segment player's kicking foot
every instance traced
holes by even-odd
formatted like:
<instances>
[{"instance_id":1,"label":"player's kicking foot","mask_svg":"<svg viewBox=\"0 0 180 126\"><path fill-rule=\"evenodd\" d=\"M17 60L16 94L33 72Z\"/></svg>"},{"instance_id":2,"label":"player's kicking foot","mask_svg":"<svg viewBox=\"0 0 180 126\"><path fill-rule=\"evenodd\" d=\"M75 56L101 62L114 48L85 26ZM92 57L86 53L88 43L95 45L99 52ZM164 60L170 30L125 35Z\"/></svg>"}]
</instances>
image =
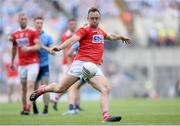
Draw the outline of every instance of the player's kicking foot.
<instances>
[{"instance_id":1,"label":"player's kicking foot","mask_svg":"<svg viewBox=\"0 0 180 126\"><path fill-rule=\"evenodd\" d=\"M39 89L33 92L30 96L30 101L34 101L40 96L45 93L44 87L47 85L42 85Z\"/></svg>"},{"instance_id":2,"label":"player's kicking foot","mask_svg":"<svg viewBox=\"0 0 180 126\"><path fill-rule=\"evenodd\" d=\"M111 116L103 120L103 122L118 122L123 118L120 116Z\"/></svg>"}]
</instances>

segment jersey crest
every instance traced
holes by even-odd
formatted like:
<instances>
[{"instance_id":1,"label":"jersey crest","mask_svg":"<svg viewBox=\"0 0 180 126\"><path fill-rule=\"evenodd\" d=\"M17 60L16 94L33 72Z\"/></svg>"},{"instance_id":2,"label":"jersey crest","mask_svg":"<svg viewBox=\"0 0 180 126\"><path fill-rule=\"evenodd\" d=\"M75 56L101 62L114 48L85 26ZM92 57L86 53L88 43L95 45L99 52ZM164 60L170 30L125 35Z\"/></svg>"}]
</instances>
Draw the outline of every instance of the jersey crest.
<instances>
[{"instance_id":1,"label":"jersey crest","mask_svg":"<svg viewBox=\"0 0 180 126\"><path fill-rule=\"evenodd\" d=\"M92 42L95 43L104 43L104 36L102 35L93 35Z\"/></svg>"}]
</instances>

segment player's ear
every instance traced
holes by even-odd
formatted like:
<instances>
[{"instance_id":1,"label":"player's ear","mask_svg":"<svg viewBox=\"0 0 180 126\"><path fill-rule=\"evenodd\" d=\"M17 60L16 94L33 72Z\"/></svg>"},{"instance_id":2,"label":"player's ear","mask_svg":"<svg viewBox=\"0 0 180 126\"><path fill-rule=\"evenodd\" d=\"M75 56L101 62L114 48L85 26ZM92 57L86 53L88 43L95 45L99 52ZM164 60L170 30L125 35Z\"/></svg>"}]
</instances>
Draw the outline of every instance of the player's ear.
<instances>
[{"instance_id":1,"label":"player's ear","mask_svg":"<svg viewBox=\"0 0 180 126\"><path fill-rule=\"evenodd\" d=\"M87 20L89 20L89 13L87 16Z\"/></svg>"}]
</instances>

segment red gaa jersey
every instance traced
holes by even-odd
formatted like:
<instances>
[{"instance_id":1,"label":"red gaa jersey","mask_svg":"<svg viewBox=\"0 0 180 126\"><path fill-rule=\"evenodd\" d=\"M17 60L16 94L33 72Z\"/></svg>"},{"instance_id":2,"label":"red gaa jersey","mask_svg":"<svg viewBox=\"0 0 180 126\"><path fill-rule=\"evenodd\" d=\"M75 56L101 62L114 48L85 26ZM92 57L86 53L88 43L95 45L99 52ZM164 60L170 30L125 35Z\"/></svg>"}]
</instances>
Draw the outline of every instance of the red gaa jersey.
<instances>
[{"instance_id":1,"label":"red gaa jersey","mask_svg":"<svg viewBox=\"0 0 180 126\"><path fill-rule=\"evenodd\" d=\"M18 64L21 66L27 65L35 63L39 63L39 58L38 51L24 52L21 51L21 48L24 46L31 46L35 45L34 41L35 39L39 39L39 33L36 31L34 31L30 29L25 29L21 30L18 30L13 33L12 34L13 41L13 45L17 47L18 49Z\"/></svg>"},{"instance_id":2,"label":"red gaa jersey","mask_svg":"<svg viewBox=\"0 0 180 126\"><path fill-rule=\"evenodd\" d=\"M84 26L77 30L76 35L80 37L79 44L79 48L78 53L75 58L75 60L89 61L94 63L97 64L101 64L102 62L102 58L104 50L104 38L106 38L107 34L100 28L99 27L95 29L92 28L88 26Z\"/></svg>"}]
</instances>

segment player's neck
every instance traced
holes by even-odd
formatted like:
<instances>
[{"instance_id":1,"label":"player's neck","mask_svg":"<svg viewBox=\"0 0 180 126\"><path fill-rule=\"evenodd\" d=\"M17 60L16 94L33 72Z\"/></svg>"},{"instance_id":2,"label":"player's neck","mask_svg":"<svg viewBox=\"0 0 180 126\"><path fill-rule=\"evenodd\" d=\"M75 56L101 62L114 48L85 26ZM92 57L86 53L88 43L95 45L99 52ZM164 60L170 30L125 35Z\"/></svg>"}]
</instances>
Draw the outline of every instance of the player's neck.
<instances>
[{"instance_id":1,"label":"player's neck","mask_svg":"<svg viewBox=\"0 0 180 126\"><path fill-rule=\"evenodd\" d=\"M75 33L76 32L70 29L68 29L71 33Z\"/></svg>"},{"instance_id":2,"label":"player's neck","mask_svg":"<svg viewBox=\"0 0 180 126\"><path fill-rule=\"evenodd\" d=\"M20 30L24 30L28 27L20 27Z\"/></svg>"},{"instance_id":3,"label":"player's neck","mask_svg":"<svg viewBox=\"0 0 180 126\"><path fill-rule=\"evenodd\" d=\"M98 26L94 27L95 26L90 26L90 28L94 29L98 29Z\"/></svg>"},{"instance_id":4,"label":"player's neck","mask_svg":"<svg viewBox=\"0 0 180 126\"><path fill-rule=\"evenodd\" d=\"M37 31L40 33L44 31L41 29L37 29L36 27L36 31Z\"/></svg>"}]
</instances>

